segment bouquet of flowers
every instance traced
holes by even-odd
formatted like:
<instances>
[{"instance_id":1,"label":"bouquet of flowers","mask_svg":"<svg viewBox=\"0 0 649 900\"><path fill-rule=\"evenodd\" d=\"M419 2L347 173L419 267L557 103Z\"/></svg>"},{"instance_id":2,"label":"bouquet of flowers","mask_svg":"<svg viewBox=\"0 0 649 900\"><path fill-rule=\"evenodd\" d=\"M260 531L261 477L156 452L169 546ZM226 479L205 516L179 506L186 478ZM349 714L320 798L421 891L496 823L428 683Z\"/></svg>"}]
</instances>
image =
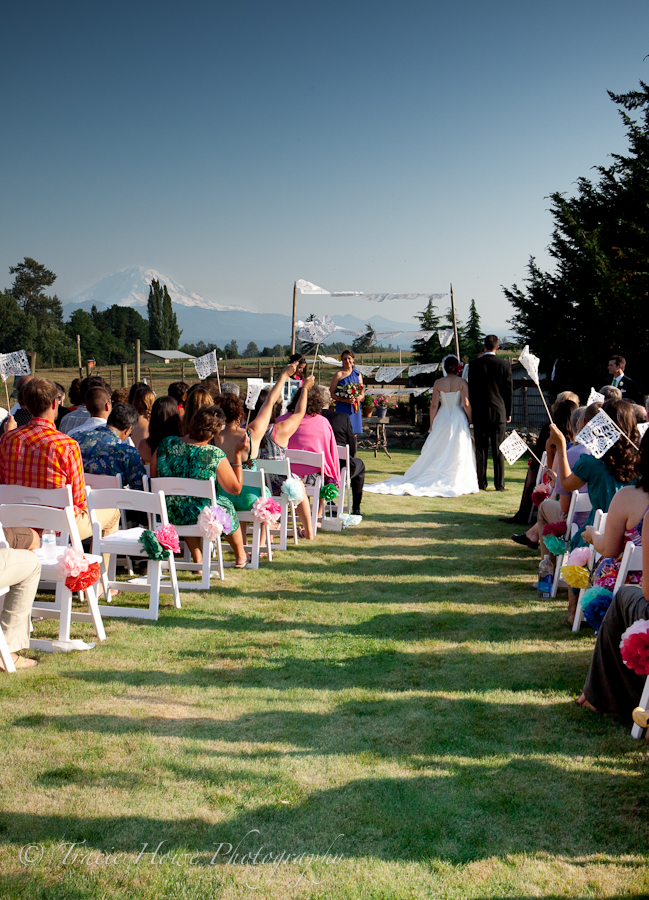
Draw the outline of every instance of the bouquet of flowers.
<instances>
[{"instance_id":1,"label":"bouquet of flowers","mask_svg":"<svg viewBox=\"0 0 649 900\"><path fill-rule=\"evenodd\" d=\"M358 411L360 400L362 395L363 389L359 383L352 382L345 385L339 385L336 390L336 397L340 400L352 404L354 412Z\"/></svg>"}]
</instances>

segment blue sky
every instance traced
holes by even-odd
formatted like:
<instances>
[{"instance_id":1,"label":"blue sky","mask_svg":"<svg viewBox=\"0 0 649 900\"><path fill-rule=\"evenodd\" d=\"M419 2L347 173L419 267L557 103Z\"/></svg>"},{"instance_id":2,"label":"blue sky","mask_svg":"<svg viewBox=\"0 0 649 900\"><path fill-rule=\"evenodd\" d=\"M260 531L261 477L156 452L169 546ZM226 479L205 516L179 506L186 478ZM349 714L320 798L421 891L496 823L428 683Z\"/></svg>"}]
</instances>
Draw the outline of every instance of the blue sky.
<instances>
[{"instance_id":1,"label":"blue sky","mask_svg":"<svg viewBox=\"0 0 649 900\"><path fill-rule=\"evenodd\" d=\"M551 227L546 197L553 190L573 192L575 179L626 146L623 128L606 91L624 92L649 79L649 10L645 2L454 2L308 2L241 0L237 3L49 3L28 1L4 12L0 210L0 287L11 284L7 268L29 254L57 272L56 291L64 300L108 274L134 264L155 268L211 300L289 314L293 281L300 276L332 290L444 292L452 280L461 316L474 297L486 328L503 332L510 311L500 287L521 280L530 254L545 262ZM304 297L298 313L353 313L362 318L377 313L402 322L418 311L421 303L351 305L343 300L317 301Z\"/></svg>"}]
</instances>

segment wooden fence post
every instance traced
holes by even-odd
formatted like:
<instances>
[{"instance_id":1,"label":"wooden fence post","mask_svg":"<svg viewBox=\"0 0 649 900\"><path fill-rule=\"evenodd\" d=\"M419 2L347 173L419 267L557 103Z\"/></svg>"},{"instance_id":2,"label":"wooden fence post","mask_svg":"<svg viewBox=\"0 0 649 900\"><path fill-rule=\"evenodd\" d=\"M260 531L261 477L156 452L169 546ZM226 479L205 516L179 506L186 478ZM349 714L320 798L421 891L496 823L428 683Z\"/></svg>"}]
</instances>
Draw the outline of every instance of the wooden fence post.
<instances>
[{"instance_id":1,"label":"wooden fence post","mask_svg":"<svg viewBox=\"0 0 649 900\"><path fill-rule=\"evenodd\" d=\"M128 387L128 363L121 363L121 387Z\"/></svg>"}]
</instances>

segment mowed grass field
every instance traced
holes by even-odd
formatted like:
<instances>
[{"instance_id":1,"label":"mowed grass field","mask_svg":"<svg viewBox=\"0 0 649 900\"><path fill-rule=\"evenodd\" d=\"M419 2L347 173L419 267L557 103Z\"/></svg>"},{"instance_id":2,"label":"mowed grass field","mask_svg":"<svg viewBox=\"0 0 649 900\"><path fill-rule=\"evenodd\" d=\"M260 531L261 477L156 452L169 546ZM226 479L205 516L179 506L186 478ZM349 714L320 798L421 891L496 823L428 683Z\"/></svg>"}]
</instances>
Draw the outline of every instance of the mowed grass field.
<instances>
[{"instance_id":1,"label":"mowed grass field","mask_svg":"<svg viewBox=\"0 0 649 900\"><path fill-rule=\"evenodd\" d=\"M627 724L576 707L595 639L589 628L574 636L565 624L565 599L542 601L531 588L538 558L509 540L512 529L496 519L517 509L525 468L521 462L508 472L509 491L451 500L365 496L363 524L341 535L328 533L281 554L257 572L226 570L226 581L207 593L183 592L181 611L164 598L159 623L107 619L107 642L86 653L43 655L37 669L1 678L2 758L0 837L0 896L14 898L286 898L410 898L649 897L647 800L649 791L646 742L632 741ZM401 450L390 460L365 453L369 482L405 470L416 454ZM36 623L37 634L53 633L53 622ZM91 637L88 628L73 624L73 636Z\"/></svg>"}]
</instances>

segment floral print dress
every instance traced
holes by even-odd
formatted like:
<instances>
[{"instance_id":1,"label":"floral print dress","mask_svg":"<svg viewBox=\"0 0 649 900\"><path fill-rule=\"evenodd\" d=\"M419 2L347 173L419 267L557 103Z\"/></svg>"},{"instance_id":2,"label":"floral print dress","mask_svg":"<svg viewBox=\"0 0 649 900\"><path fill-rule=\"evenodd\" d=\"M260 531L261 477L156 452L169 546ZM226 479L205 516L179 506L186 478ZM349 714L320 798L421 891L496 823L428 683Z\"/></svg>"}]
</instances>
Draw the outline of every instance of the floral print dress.
<instances>
[{"instance_id":1,"label":"floral print dress","mask_svg":"<svg viewBox=\"0 0 649 900\"><path fill-rule=\"evenodd\" d=\"M187 443L180 438L172 436L164 439L160 444L157 451L157 468L159 477L169 477L192 478L204 480L214 477L216 483L218 464L227 457L222 450L212 445L196 445ZM166 500L170 523L176 525L194 525L203 509L210 504L206 498L168 496ZM217 503L231 516L232 525L231 534L238 529L239 523L234 506L228 496L223 496L218 488Z\"/></svg>"},{"instance_id":2,"label":"floral print dress","mask_svg":"<svg viewBox=\"0 0 649 900\"><path fill-rule=\"evenodd\" d=\"M642 546L642 519L639 524L633 528L625 530L623 548L619 555L615 558L602 558L597 566L593 579L593 586L601 586L613 591L615 586L624 551L628 542L631 541L637 546ZM627 574L626 584L639 584L642 580L642 572L636 571L632 571Z\"/></svg>"}]
</instances>

